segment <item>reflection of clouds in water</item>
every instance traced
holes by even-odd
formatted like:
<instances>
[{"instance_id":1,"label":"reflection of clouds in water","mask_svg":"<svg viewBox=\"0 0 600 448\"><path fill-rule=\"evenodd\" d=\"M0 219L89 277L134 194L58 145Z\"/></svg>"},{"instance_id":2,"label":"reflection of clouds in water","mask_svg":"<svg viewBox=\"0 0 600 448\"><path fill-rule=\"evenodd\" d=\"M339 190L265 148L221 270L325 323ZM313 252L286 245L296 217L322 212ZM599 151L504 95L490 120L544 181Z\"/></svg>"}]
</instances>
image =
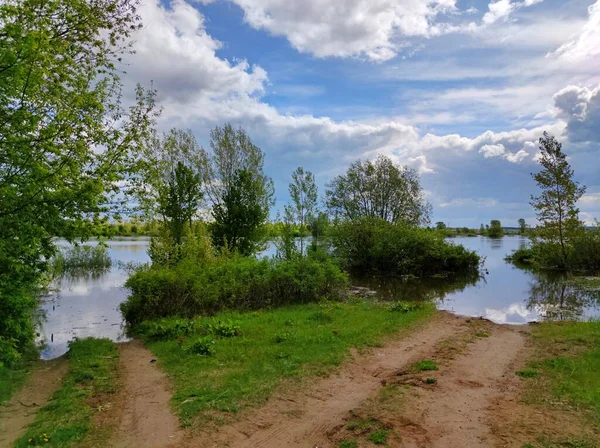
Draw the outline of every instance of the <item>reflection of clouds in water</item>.
<instances>
[{"instance_id":1,"label":"reflection of clouds in water","mask_svg":"<svg viewBox=\"0 0 600 448\"><path fill-rule=\"evenodd\" d=\"M494 309L486 308L484 316L488 319L499 324L518 324L525 323L538 319L537 313L529 311L523 303L513 303L507 307L500 309Z\"/></svg>"}]
</instances>

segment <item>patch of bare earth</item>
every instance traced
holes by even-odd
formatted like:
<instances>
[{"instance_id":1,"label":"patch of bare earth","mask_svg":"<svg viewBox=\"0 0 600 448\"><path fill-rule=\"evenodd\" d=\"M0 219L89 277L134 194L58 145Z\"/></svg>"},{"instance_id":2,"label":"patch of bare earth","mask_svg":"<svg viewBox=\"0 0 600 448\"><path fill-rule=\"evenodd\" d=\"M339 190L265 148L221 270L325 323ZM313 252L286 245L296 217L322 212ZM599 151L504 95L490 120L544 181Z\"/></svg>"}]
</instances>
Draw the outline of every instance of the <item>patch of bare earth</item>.
<instances>
[{"instance_id":1,"label":"patch of bare earth","mask_svg":"<svg viewBox=\"0 0 600 448\"><path fill-rule=\"evenodd\" d=\"M29 377L20 391L16 393L8 403L0 407L0 446L11 446L25 432L27 427L34 421L37 412L51 397L54 392L60 387L62 378L67 373L68 363L65 357L49 361L40 361L41 365Z\"/></svg>"},{"instance_id":2,"label":"patch of bare earth","mask_svg":"<svg viewBox=\"0 0 600 448\"><path fill-rule=\"evenodd\" d=\"M319 379L301 391L296 391L290 394L277 394L270 399L264 407L244 413L237 422L213 430L195 437L189 437L185 442L185 447L325 447L334 446L332 436L351 410L357 407L368 398L377 394L388 378L404 367L431 354L437 343L462 331L465 326L465 319L446 313L441 313L420 328L410 333L407 337L389 341L384 347L377 349L365 356L355 355L354 360L342 366L338 373L325 379Z\"/></svg>"},{"instance_id":3,"label":"patch of bare earth","mask_svg":"<svg viewBox=\"0 0 600 448\"><path fill-rule=\"evenodd\" d=\"M114 425L115 429L109 442L103 446L115 448L130 448L134 447L155 448L161 448L169 446L178 446L183 437L183 433L178 420L171 411L169 404L172 395L167 378L159 368L151 352L139 341L132 341L119 345L122 381L122 385L111 407L112 411L107 418L95 423L102 425Z\"/></svg>"}]
</instances>

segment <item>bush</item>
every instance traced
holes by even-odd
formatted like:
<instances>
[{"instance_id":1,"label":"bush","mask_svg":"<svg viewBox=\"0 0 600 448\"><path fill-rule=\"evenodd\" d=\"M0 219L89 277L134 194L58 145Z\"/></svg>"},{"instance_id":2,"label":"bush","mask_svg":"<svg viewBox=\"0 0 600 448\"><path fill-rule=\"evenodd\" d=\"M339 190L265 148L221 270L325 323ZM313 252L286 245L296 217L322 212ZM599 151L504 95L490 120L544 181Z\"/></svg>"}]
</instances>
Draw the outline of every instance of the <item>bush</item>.
<instances>
[{"instance_id":1,"label":"bush","mask_svg":"<svg viewBox=\"0 0 600 448\"><path fill-rule=\"evenodd\" d=\"M391 223L375 218L363 218L358 220L341 223L332 232L332 241L335 254L346 268L364 273L368 272L377 274L410 275L425 277L443 274L470 274L477 273L481 258L474 252L467 250L463 246L447 243L439 232L427 229Z\"/></svg>"},{"instance_id":2,"label":"bush","mask_svg":"<svg viewBox=\"0 0 600 448\"><path fill-rule=\"evenodd\" d=\"M190 353L191 353L203 356L209 356L213 354L213 346L215 342L210 336L205 336L196 339L188 346L184 349Z\"/></svg>"},{"instance_id":3,"label":"bush","mask_svg":"<svg viewBox=\"0 0 600 448\"><path fill-rule=\"evenodd\" d=\"M95 246L82 245L75 246L63 249L56 254L51 260L52 273L58 276L66 275L74 275L91 272L95 272L99 273L104 272L112 266L112 261L108 253L108 249L105 245L99 244Z\"/></svg>"},{"instance_id":4,"label":"bush","mask_svg":"<svg viewBox=\"0 0 600 448\"><path fill-rule=\"evenodd\" d=\"M322 261L307 257L291 260L275 260L235 257L208 261L203 264L185 260L172 267L164 266L143 267L130 276L125 285L131 292L130 296L121 306L121 310L127 322L134 325L146 320L151 320L163 317L176 316L190 318L198 315L211 314L228 309L256 309L287 304L314 302L324 298L338 299L342 296L347 285L347 277L331 259Z\"/></svg>"}]
</instances>

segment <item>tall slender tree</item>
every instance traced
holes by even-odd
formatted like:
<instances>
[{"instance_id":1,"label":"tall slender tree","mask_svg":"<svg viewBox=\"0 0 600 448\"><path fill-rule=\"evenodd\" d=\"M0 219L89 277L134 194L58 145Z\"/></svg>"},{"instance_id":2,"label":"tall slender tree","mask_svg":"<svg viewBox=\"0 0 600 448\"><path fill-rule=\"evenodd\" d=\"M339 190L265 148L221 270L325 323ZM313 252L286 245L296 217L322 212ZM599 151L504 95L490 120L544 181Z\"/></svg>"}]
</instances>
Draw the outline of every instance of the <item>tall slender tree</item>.
<instances>
[{"instance_id":1,"label":"tall slender tree","mask_svg":"<svg viewBox=\"0 0 600 448\"><path fill-rule=\"evenodd\" d=\"M531 195L531 203L541 224L538 233L543 239L560 245L563 267L567 266L567 245L570 238L582 225L579 219L579 210L576 205L578 201L585 192L586 188L573 180L574 172L567 160L567 156L562 150L562 144L545 132L539 140L541 155L539 162L542 167L541 171L532 175L541 191L539 196Z\"/></svg>"},{"instance_id":2,"label":"tall slender tree","mask_svg":"<svg viewBox=\"0 0 600 448\"><path fill-rule=\"evenodd\" d=\"M318 192L313 173L309 171L304 171L303 167L298 167L292 175L292 183L289 184L289 193L293 203L293 211L295 216L295 220L302 232L310 218L314 215L316 208L318 196ZM300 253L304 254L303 244L304 239L301 234L300 247Z\"/></svg>"}]
</instances>

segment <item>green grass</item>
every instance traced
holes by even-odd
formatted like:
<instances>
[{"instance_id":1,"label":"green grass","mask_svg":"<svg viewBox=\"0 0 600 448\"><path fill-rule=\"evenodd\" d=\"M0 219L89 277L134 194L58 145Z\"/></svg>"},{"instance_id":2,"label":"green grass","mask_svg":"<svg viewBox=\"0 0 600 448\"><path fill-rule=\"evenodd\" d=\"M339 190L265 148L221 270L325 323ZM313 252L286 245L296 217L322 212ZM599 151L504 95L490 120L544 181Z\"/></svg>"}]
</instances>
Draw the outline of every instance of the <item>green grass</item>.
<instances>
[{"instance_id":1,"label":"green grass","mask_svg":"<svg viewBox=\"0 0 600 448\"><path fill-rule=\"evenodd\" d=\"M350 347L362 349L381 345L384 336L405 329L433 314L434 308L430 306L404 313L390 312L386 306L364 301L349 303L329 303L289 306L262 312L234 313L223 313L214 318L198 318L193 325L184 325L180 319L179 327L185 329L183 335L169 334L162 340L146 337L147 345L159 360L161 366L174 382L174 395L172 402L184 425L200 425L209 417L218 420L247 407L263 403L279 385L292 383L303 377L328 374L348 356ZM219 337L209 330L216 319L223 321L232 320L239 328L239 337ZM211 355L203 356L194 354L185 348L200 336L212 337ZM158 324L167 327L174 319L167 319Z\"/></svg>"},{"instance_id":2,"label":"green grass","mask_svg":"<svg viewBox=\"0 0 600 448\"><path fill-rule=\"evenodd\" d=\"M377 445L382 445L386 444L389 433L389 431L387 430L381 430L373 432L369 435L368 439L372 442Z\"/></svg>"},{"instance_id":3,"label":"green grass","mask_svg":"<svg viewBox=\"0 0 600 448\"><path fill-rule=\"evenodd\" d=\"M70 447L84 439L92 426L92 419L95 411L94 406L99 406L98 402L104 395L114 393L116 386L116 380L118 361L118 352L114 343L106 339L99 339L87 338L71 343L68 355L69 369L59 390L55 392L51 399L38 413L34 422L28 429L24 436L15 443L16 448L30 447L35 445L60 448Z\"/></svg>"},{"instance_id":4,"label":"green grass","mask_svg":"<svg viewBox=\"0 0 600 448\"><path fill-rule=\"evenodd\" d=\"M338 446L340 448L358 448L358 442L351 440L341 440Z\"/></svg>"},{"instance_id":5,"label":"green grass","mask_svg":"<svg viewBox=\"0 0 600 448\"><path fill-rule=\"evenodd\" d=\"M421 371L431 371L438 370L438 366L434 360L424 360L417 362L415 365L416 370Z\"/></svg>"},{"instance_id":6,"label":"green grass","mask_svg":"<svg viewBox=\"0 0 600 448\"><path fill-rule=\"evenodd\" d=\"M38 367L39 362L38 357L39 355L37 350L33 349L26 351L18 362L10 367L0 363L0 405L8 401L16 391L20 390L20 389L34 369Z\"/></svg>"},{"instance_id":7,"label":"green grass","mask_svg":"<svg viewBox=\"0 0 600 448\"><path fill-rule=\"evenodd\" d=\"M521 369L523 370L516 371L515 374L520 377L523 378L533 378L537 376L540 373L535 370L531 369Z\"/></svg>"},{"instance_id":8,"label":"green grass","mask_svg":"<svg viewBox=\"0 0 600 448\"><path fill-rule=\"evenodd\" d=\"M588 322L552 323L544 323L533 330L533 337L542 354L548 352L548 347L552 348L550 356L546 355L531 363L529 367L541 373L536 379L553 401L567 402L570 406L589 411L596 423L600 425L600 321Z\"/></svg>"}]
</instances>

